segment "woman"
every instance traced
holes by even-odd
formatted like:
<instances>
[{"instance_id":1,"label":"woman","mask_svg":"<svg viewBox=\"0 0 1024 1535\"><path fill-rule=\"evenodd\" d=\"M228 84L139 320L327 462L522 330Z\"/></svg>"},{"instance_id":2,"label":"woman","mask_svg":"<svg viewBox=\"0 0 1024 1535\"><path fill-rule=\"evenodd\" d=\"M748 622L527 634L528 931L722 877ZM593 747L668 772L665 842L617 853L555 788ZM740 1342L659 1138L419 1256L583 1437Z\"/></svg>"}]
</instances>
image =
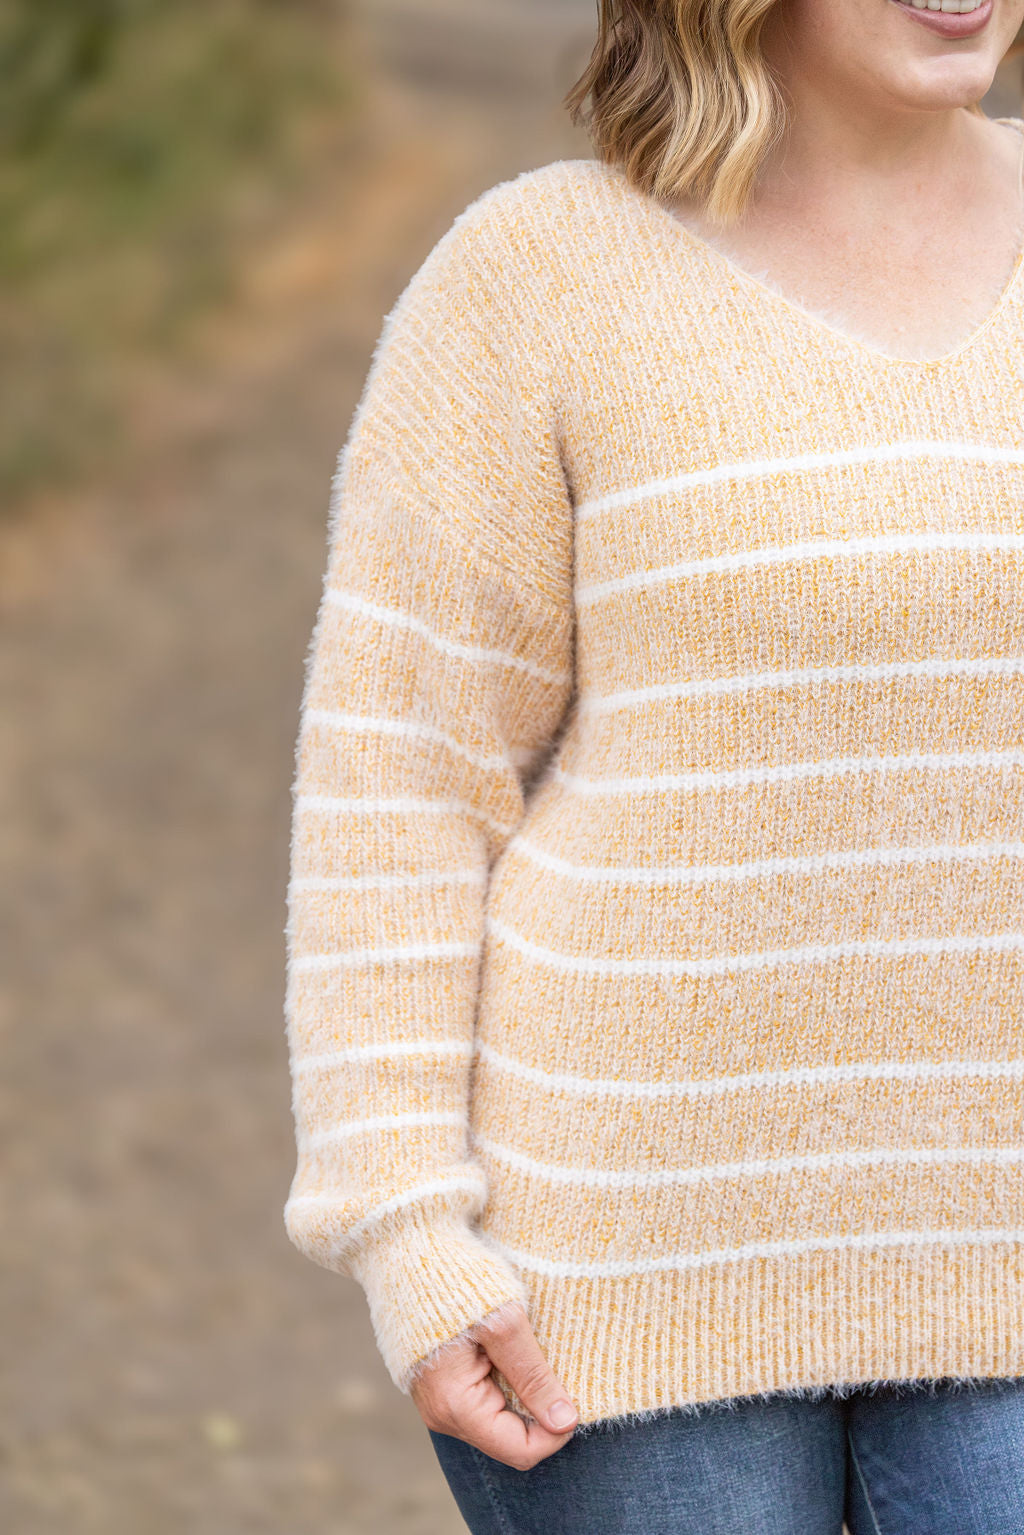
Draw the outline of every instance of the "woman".
<instances>
[{"instance_id":1,"label":"woman","mask_svg":"<svg viewBox=\"0 0 1024 1535\"><path fill-rule=\"evenodd\" d=\"M1024 18L1021 0L605 0L593 61L568 102L590 127L598 158L552 163L488 190L455 220L388 315L334 480L325 586L309 658L297 755L289 913L288 1017L299 1159L285 1214L289 1236L313 1260L361 1282L391 1377L413 1399L473 1531L838 1533L1024 1530L1024 861L1024 122L977 109Z\"/></svg>"}]
</instances>

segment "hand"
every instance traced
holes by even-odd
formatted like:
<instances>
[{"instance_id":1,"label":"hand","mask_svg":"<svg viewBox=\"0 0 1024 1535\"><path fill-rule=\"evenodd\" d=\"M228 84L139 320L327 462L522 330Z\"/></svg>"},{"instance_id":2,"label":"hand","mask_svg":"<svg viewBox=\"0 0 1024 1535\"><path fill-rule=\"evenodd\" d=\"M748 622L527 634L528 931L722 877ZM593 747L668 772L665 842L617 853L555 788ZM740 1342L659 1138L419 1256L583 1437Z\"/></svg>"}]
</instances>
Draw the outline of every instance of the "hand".
<instances>
[{"instance_id":1,"label":"hand","mask_svg":"<svg viewBox=\"0 0 1024 1535\"><path fill-rule=\"evenodd\" d=\"M440 1349L436 1361L426 1366L413 1382L409 1392L428 1429L466 1441L493 1458L518 1470L526 1470L559 1450L571 1436L579 1416L547 1362L523 1308L517 1303L504 1306L467 1331L466 1342ZM492 1364L498 1368L537 1421L529 1423L510 1409L491 1371ZM556 1421L553 1410L561 1403L566 1415Z\"/></svg>"}]
</instances>

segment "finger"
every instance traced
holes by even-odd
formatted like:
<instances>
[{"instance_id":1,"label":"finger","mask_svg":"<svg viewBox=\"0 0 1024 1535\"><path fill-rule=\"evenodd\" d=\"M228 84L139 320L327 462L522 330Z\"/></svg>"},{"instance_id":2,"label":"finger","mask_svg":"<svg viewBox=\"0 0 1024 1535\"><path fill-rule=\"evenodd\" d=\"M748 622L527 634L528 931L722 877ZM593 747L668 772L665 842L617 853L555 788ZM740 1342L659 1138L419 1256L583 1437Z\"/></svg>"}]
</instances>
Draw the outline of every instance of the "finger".
<instances>
[{"instance_id":1,"label":"finger","mask_svg":"<svg viewBox=\"0 0 1024 1535\"><path fill-rule=\"evenodd\" d=\"M503 1393L492 1375L489 1373L461 1395L458 1407L456 1433L491 1457L517 1469L526 1470L563 1447L573 1431L551 1432L538 1422L528 1423L508 1407Z\"/></svg>"},{"instance_id":2,"label":"finger","mask_svg":"<svg viewBox=\"0 0 1024 1535\"><path fill-rule=\"evenodd\" d=\"M545 1430L560 1436L572 1431L578 1420L578 1414L566 1391L550 1367L525 1313L514 1311L477 1335L492 1362L503 1374L529 1412Z\"/></svg>"}]
</instances>

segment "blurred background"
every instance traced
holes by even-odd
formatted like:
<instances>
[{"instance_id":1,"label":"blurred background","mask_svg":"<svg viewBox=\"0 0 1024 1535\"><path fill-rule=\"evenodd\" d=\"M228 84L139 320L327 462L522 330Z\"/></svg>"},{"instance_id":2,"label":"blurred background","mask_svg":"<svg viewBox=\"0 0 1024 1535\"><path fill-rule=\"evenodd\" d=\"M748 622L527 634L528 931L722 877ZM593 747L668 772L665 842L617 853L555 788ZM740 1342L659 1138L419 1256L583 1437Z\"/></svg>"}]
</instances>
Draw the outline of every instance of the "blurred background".
<instances>
[{"instance_id":1,"label":"blurred background","mask_svg":"<svg viewBox=\"0 0 1024 1535\"><path fill-rule=\"evenodd\" d=\"M14 1535L242 1535L456 1535L464 1530L415 1409L383 1373L360 1289L301 1258L284 1233L282 1211L295 1161L283 1009L289 796L303 667L323 575L328 487L385 313L452 218L486 187L556 158L592 153L560 104L592 47L596 0L0 0L0 669L5 701L0 779L3 892L0 1261L0 1526ZM1024 113L1024 59L1016 52L983 105L993 116Z\"/></svg>"}]
</instances>

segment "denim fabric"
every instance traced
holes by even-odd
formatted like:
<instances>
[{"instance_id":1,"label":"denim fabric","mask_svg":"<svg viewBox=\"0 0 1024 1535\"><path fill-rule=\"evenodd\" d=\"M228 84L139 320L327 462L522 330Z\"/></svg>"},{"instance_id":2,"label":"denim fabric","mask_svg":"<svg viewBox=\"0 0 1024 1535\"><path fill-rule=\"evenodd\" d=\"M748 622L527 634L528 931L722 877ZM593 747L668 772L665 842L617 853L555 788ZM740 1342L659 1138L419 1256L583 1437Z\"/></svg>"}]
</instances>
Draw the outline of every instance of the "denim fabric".
<instances>
[{"instance_id":1,"label":"denim fabric","mask_svg":"<svg viewBox=\"0 0 1024 1535\"><path fill-rule=\"evenodd\" d=\"M442 1470L472 1535L779 1535L841 1535L845 1519L850 1535L1024 1535L1024 1378L966 1382L950 1380L829 1388L815 1396L773 1394L676 1409L635 1423L612 1422L580 1428L560 1450L528 1471L516 1471L458 1439L428 1430Z\"/></svg>"}]
</instances>

